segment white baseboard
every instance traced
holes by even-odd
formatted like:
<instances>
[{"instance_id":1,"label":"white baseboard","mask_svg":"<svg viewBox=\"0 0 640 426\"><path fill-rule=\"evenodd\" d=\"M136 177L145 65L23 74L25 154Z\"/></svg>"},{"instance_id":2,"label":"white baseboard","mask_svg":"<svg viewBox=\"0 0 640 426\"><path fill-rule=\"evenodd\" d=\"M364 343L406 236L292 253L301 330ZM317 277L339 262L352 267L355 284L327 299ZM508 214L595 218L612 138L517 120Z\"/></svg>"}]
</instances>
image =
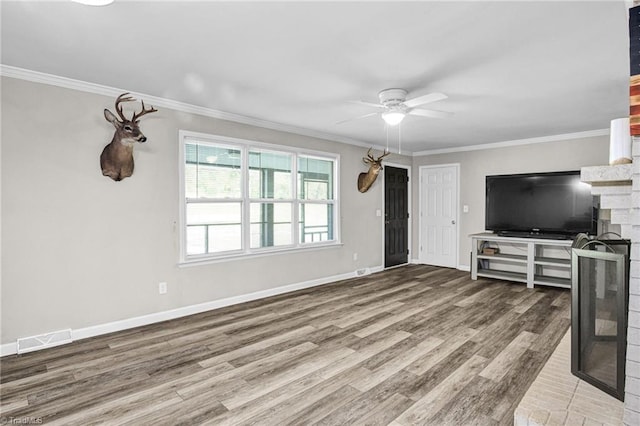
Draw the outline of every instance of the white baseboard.
<instances>
[{"instance_id":1,"label":"white baseboard","mask_svg":"<svg viewBox=\"0 0 640 426\"><path fill-rule=\"evenodd\" d=\"M215 309L303 289L379 272L384 270L383 265L365 268L366 273L361 273L362 269L352 272L307 281L246 294L174 309L107 323L71 330L72 341L101 335L182 317L208 311ZM17 343L0 344L0 356L12 355L17 353L18 347Z\"/></svg>"},{"instance_id":2,"label":"white baseboard","mask_svg":"<svg viewBox=\"0 0 640 426\"><path fill-rule=\"evenodd\" d=\"M456 269L463 271L470 272L470 266L468 265L461 265L459 264ZM410 262L412 264L422 264L422 262L418 259L411 259Z\"/></svg>"},{"instance_id":3,"label":"white baseboard","mask_svg":"<svg viewBox=\"0 0 640 426\"><path fill-rule=\"evenodd\" d=\"M370 269L370 273L375 273L380 272L385 270L383 269L385 269L383 265L379 265L381 266L371 267Z\"/></svg>"},{"instance_id":4,"label":"white baseboard","mask_svg":"<svg viewBox=\"0 0 640 426\"><path fill-rule=\"evenodd\" d=\"M17 341L13 343L9 343L0 345L0 356L12 355L17 353Z\"/></svg>"}]
</instances>

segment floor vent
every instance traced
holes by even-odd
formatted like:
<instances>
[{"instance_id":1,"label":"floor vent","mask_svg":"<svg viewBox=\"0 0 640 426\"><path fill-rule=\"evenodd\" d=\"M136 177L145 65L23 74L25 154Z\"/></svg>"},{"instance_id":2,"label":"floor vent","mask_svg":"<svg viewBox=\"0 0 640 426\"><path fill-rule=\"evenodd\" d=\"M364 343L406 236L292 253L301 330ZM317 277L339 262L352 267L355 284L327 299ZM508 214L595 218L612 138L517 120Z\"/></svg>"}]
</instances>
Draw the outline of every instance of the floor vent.
<instances>
[{"instance_id":1,"label":"floor vent","mask_svg":"<svg viewBox=\"0 0 640 426\"><path fill-rule=\"evenodd\" d=\"M355 271L355 275L359 277L360 276L369 275L371 272L369 268L363 268Z\"/></svg>"},{"instance_id":2,"label":"floor vent","mask_svg":"<svg viewBox=\"0 0 640 426\"><path fill-rule=\"evenodd\" d=\"M45 334L23 338L19 338L17 341L17 353L20 354L43 349L73 342L72 338L71 329L66 329Z\"/></svg>"}]
</instances>

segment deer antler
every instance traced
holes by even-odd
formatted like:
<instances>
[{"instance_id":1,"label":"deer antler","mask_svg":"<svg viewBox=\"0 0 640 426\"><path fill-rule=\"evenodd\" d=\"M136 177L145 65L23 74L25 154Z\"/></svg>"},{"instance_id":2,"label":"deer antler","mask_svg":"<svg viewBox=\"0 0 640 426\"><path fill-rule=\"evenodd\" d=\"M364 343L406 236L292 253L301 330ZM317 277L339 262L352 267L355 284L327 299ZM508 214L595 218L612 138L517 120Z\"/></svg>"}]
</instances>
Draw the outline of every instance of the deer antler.
<instances>
[{"instance_id":1,"label":"deer antler","mask_svg":"<svg viewBox=\"0 0 640 426\"><path fill-rule=\"evenodd\" d=\"M144 101L141 101L142 105L142 109L139 114L134 112L132 119L131 120L131 121L136 122L140 119L139 118L146 114L154 112L158 112L157 111L152 105L149 109L145 109Z\"/></svg>"},{"instance_id":2,"label":"deer antler","mask_svg":"<svg viewBox=\"0 0 640 426\"><path fill-rule=\"evenodd\" d=\"M376 159L371 154L371 149L373 148L370 148L367 153L367 158L363 157L363 162L368 165L375 164L373 163L379 164L384 157L388 156L391 152L386 150L385 148L385 150L381 156Z\"/></svg>"},{"instance_id":3,"label":"deer antler","mask_svg":"<svg viewBox=\"0 0 640 426\"><path fill-rule=\"evenodd\" d=\"M363 162L368 165L376 161L374 157L371 154L371 148L370 147L367 153L367 158L363 157Z\"/></svg>"},{"instance_id":4,"label":"deer antler","mask_svg":"<svg viewBox=\"0 0 640 426\"><path fill-rule=\"evenodd\" d=\"M378 158L376 161L379 162L385 157L391 153L389 150L388 152L385 148L384 154L379 157Z\"/></svg>"},{"instance_id":5,"label":"deer antler","mask_svg":"<svg viewBox=\"0 0 640 426\"><path fill-rule=\"evenodd\" d=\"M129 92L127 92L122 94L116 99L115 106L116 111L120 118L123 122L128 120L124 117L122 106L119 104L122 102L126 102L135 101L135 98L131 97Z\"/></svg>"}]
</instances>

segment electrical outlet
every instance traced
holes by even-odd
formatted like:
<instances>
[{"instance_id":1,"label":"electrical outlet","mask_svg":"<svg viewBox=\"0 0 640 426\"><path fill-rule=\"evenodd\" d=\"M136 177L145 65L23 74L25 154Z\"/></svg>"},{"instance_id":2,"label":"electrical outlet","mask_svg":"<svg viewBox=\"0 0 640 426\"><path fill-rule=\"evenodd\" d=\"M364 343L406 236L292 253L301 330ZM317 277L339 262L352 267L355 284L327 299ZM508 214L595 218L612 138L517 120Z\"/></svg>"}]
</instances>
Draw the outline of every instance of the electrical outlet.
<instances>
[{"instance_id":1,"label":"electrical outlet","mask_svg":"<svg viewBox=\"0 0 640 426\"><path fill-rule=\"evenodd\" d=\"M353 254L353 260L356 261L358 260L358 254L359 253L355 252Z\"/></svg>"},{"instance_id":2,"label":"electrical outlet","mask_svg":"<svg viewBox=\"0 0 640 426\"><path fill-rule=\"evenodd\" d=\"M159 295L160 294L166 294L167 292L167 283L165 282L160 282L158 286Z\"/></svg>"}]
</instances>

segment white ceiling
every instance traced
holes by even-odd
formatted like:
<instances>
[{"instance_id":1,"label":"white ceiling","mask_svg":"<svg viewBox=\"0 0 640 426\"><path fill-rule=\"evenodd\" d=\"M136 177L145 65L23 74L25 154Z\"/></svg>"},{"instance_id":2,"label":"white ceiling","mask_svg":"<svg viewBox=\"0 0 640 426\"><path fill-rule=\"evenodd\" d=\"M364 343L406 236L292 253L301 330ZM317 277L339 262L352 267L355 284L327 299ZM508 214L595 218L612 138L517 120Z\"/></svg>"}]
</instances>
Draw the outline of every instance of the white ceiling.
<instances>
[{"instance_id":1,"label":"white ceiling","mask_svg":"<svg viewBox=\"0 0 640 426\"><path fill-rule=\"evenodd\" d=\"M353 140L380 146L386 145L386 130L379 115L341 124L335 122L369 113L375 109L351 102L357 100L376 102L379 90L398 87L409 91L409 98L437 91L450 97L428 107L456 114L450 119L436 119L408 116L402 124L402 151L416 152L548 136L608 128L610 120L628 114L629 63L626 6L624 1L588 2L565 1L503 2L396 2L129 2L117 0L111 6L90 7L66 1L52 2L1 2L2 64L168 99L335 136L339 140ZM398 143L395 129L390 134L393 147Z\"/></svg>"}]
</instances>

